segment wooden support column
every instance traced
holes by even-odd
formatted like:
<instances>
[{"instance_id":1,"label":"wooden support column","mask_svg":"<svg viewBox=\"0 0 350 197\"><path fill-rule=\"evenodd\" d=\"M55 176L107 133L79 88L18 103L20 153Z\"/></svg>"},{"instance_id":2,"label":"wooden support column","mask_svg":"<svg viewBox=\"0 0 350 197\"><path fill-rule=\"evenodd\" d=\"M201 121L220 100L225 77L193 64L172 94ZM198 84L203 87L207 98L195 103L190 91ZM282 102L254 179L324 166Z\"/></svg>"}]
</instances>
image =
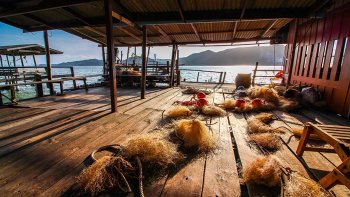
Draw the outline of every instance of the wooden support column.
<instances>
[{"instance_id":1,"label":"wooden support column","mask_svg":"<svg viewBox=\"0 0 350 197\"><path fill-rule=\"evenodd\" d=\"M291 59L289 61L290 63L289 68L287 81L286 86L286 90L290 86L292 75L293 68L295 56L295 52L297 40L298 30L298 19L296 19L295 22L295 31L292 49L291 53L292 53Z\"/></svg>"},{"instance_id":2,"label":"wooden support column","mask_svg":"<svg viewBox=\"0 0 350 197\"><path fill-rule=\"evenodd\" d=\"M180 77L179 62L179 51L178 46L176 46L177 52L176 64L176 68L177 80L176 78L177 86L181 85L180 84Z\"/></svg>"},{"instance_id":3,"label":"wooden support column","mask_svg":"<svg viewBox=\"0 0 350 197\"><path fill-rule=\"evenodd\" d=\"M102 53L103 67L103 74L108 74L106 66L105 51L105 47L103 44L101 48L102 48Z\"/></svg>"},{"instance_id":4,"label":"wooden support column","mask_svg":"<svg viewBox=\"0 0 350 197\"><path fill-rule=\"evenodd\" d=\"M117 87L115 63L115 52L114 48L113 29L112 8L112 0L104 0L105 17L106 27L107 47L107 58L109 73L110 88L111 104L111 111L116 113L117 109Z\"/></svg>"},{"instance_id":5,"label":"wooden support column","mask_svg":"<svg viewBox=\"0 0 350 197\"><path fill-rule=\"evenodd\" d=\"M44 38L46 54L47 73L48 80L52 80L52 69L50 55L50 50L48 36L48 32L46 29L44 32ZM53 83L48 83L49 88L50 92L50 95L54 95L54 90Z\"/></svg>"},{"instance_id":6,"label":"wooden support column","mask_svg":"<svg viewBox=\"0 0 350 197\"><path fill-rule=\"evenodd\" d=\"M177 44L173 43L172 53L171 62L171 69L170 78L169 87L173 87L174 83L174 68L175 64L176 52L176 45Z\"/></svg>"},{"instance_id":7,"label":"wooden support column","mask_svg":"<svg viewBox=\"0 0 350 197\"><path fill-rule=\"evenodd\" d=\"M148 27L144 26L142 28L142 33L143 37L142 42L142 67L141 84L141 99L144 99L145 97L146 78L146 63L147 65L146 58L146 52L147 32L147 28Z\"/></svg>"},{"instance_id":8,"label":"wooden support column","mask_svg":"<svg viewBox=\"0 0 350 197\"><path fill-rule=\"evenodd\" d=\"M33 53L33 58L34 66L37 67L36 59L34 54Z\"/></svg>"},{"instance_id":9,"label":"wooden support column","mask_svg":"<svg viewBox=\"0 0 350 197\"><path fill-rule=\"evenodd\" d=\"M128 65L129 54L130 50L130 46L128 46L127 51L126 64L127 67Z\"/></svg>"}]
</instances>

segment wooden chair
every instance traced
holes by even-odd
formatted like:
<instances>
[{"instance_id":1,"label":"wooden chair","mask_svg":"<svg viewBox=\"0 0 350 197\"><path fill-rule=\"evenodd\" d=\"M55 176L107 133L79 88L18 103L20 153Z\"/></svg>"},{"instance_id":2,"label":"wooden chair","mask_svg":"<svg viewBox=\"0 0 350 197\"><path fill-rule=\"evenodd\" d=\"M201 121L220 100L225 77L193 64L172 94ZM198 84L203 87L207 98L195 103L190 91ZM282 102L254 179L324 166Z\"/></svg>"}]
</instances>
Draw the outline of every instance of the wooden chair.
<instances>
[{"instance_id":1,"label":"wooden chair","mask_svg":"<svg viewBox=\"0 0 350 197\"><path fill-rule=\"evenodd\" d=\"M302 156L305 151L325 152L336 153L341 159L342 163L331 172L326 175L319 181L320 185L327 189L332 187L339 182L350 188L350 179L349 181L350 173L350 148L348 143L344 142L344 140L350 140L350 127L346 126L332 125L326 125L314 124L309 122L305 124L304 130L302 135L296 152L298 156ZM308 147L306 146L311 133L317 135L319 139L331 145L334 148L324 148Z\"/></svg>"}]
</instances>

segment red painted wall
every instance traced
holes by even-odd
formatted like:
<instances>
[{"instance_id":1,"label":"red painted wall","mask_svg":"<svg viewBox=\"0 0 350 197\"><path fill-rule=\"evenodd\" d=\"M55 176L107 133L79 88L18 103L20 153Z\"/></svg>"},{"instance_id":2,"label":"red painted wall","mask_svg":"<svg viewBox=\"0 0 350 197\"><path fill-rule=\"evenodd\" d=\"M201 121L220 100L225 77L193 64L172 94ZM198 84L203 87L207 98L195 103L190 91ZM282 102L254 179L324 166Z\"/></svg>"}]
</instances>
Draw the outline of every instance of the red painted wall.
<instances>
[{"instance_id":1,"label":"red painted wall","mask_svg":"<svg viewBox=\"0 0 350 197\"><path fill-rule=\"evenodd\" d=\"M284 64L285 70L288 73L293 62L291 73L292 71L291 83L295 84L310 85L318 88L324 93L324 97L327 102L329 109L344 116L349 117L350 109L350 22L350 8L349 3L340 4L338 0L332 9L323 19L299 19L292 22L290 26L286 48L286 60ZM294 60L292 60L293 47L294 39L296 39L296 47L294 53Z\"/></svg>"}]
</instances>

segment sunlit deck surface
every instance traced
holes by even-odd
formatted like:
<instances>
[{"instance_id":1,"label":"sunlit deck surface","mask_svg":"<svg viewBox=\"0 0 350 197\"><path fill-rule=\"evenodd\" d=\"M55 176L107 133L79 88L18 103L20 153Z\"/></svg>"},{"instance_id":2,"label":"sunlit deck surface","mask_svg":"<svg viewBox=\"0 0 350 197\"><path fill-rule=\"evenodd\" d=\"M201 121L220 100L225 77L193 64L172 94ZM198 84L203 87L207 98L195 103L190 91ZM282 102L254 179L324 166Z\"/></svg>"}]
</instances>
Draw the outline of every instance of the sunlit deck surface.
<instances>
[{"instance_id":1,"label":"sunlit deck surface","mask_svg":"<svg viewBox=\"0 0 350 197\"><path fill-rule=\"evenodd\" d=\"M64 194L69 194L69 189L75 183L75 178L85 167L86 159L92 151L100 146L111 144L123 144L129 135L150 131L156 127L161 117L162 111L172 105L175 100L189 99L192 95L182 95L180 88L156 89L147 90L146 99L140 100L138 89L118 89L118 113L110 113L109 93L108 88L91 88L87 94L84 90L69 92L63 96L51 96L23 101L17 107L0 109L0 196L30 196L34 195L53 196L60 196ZM145 196L242 196L260 194L273 195L269 189L252 185L245 187L240 185L240 174L238 169L253 160L259 152L256 148L247 144L246 120L251 114L230 114L226 117L212 118L212 130L218 137L220 148L213 154L198 158L176 169L154 183L145 185ZM349 121L328 113L323 113L309 109L303 109L292 113L273 111L273 113L281 119L274 121L273 126L299 126L304 122L309 121L329 124L350 125ZM305 152L303 157L312 173L318 178L322 177L341 163L336 154L328 153ZM285 143L282 149L274 153L278 158L284 167L289 167L300 172L306 176L310 176L301 163L294 154L299 141L288 131L281 136ZM209 98L210 102L219 103L225 98L233 97L228 85L226 88L216 87L215 92ZM349 196L350 192L345 186L337 185L331 190L338 196Z\"/></svg>"}]
</instances>

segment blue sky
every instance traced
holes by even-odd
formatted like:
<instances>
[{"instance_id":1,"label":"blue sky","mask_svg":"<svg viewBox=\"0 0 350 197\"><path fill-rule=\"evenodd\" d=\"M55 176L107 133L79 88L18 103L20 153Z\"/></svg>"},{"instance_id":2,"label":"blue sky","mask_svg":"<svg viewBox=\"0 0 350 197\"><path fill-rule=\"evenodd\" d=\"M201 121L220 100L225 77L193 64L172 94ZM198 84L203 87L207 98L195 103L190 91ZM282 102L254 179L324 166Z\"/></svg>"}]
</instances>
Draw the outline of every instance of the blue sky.
<instances>
[{"instance_id":1,"label":"blue sky","mask_svg":"<svg viewBox=\"0 0 350 197\"><path fill-rule=\"evenodd\" d=\"M102 59L101 52L101 48L99 48L97 43L92 42L73 35L60 30L53 30L49 32L49 39L50 47L65 52L61 55L52 55L52 63L58 63L65 62L88 59ZM0 22L0 46L5 45L28 44L39 44L44 45L43 32L25 33L20 29L14 27ZM188 47L180 46L180 57L185 57L193 53L197 53L205 50L220 51L230 48L234 48L234 46L220 46L212 47L214 46L200 47ZM172 48L167 46L163 47L152 47L150 53L150 57L153 58L155 53L157 54L157 58L170 58ZM42 64L45 63L45 56L38 56L37 59L38 64ZM31 59L28 56L26 65L31 65L33 64ZM124 47L120 49L123 50L124 58L126 57L126 50L128 50ZM141 53L141 47L137 47L137 54L140 55Z\"/></svg>"}]
</instances>

